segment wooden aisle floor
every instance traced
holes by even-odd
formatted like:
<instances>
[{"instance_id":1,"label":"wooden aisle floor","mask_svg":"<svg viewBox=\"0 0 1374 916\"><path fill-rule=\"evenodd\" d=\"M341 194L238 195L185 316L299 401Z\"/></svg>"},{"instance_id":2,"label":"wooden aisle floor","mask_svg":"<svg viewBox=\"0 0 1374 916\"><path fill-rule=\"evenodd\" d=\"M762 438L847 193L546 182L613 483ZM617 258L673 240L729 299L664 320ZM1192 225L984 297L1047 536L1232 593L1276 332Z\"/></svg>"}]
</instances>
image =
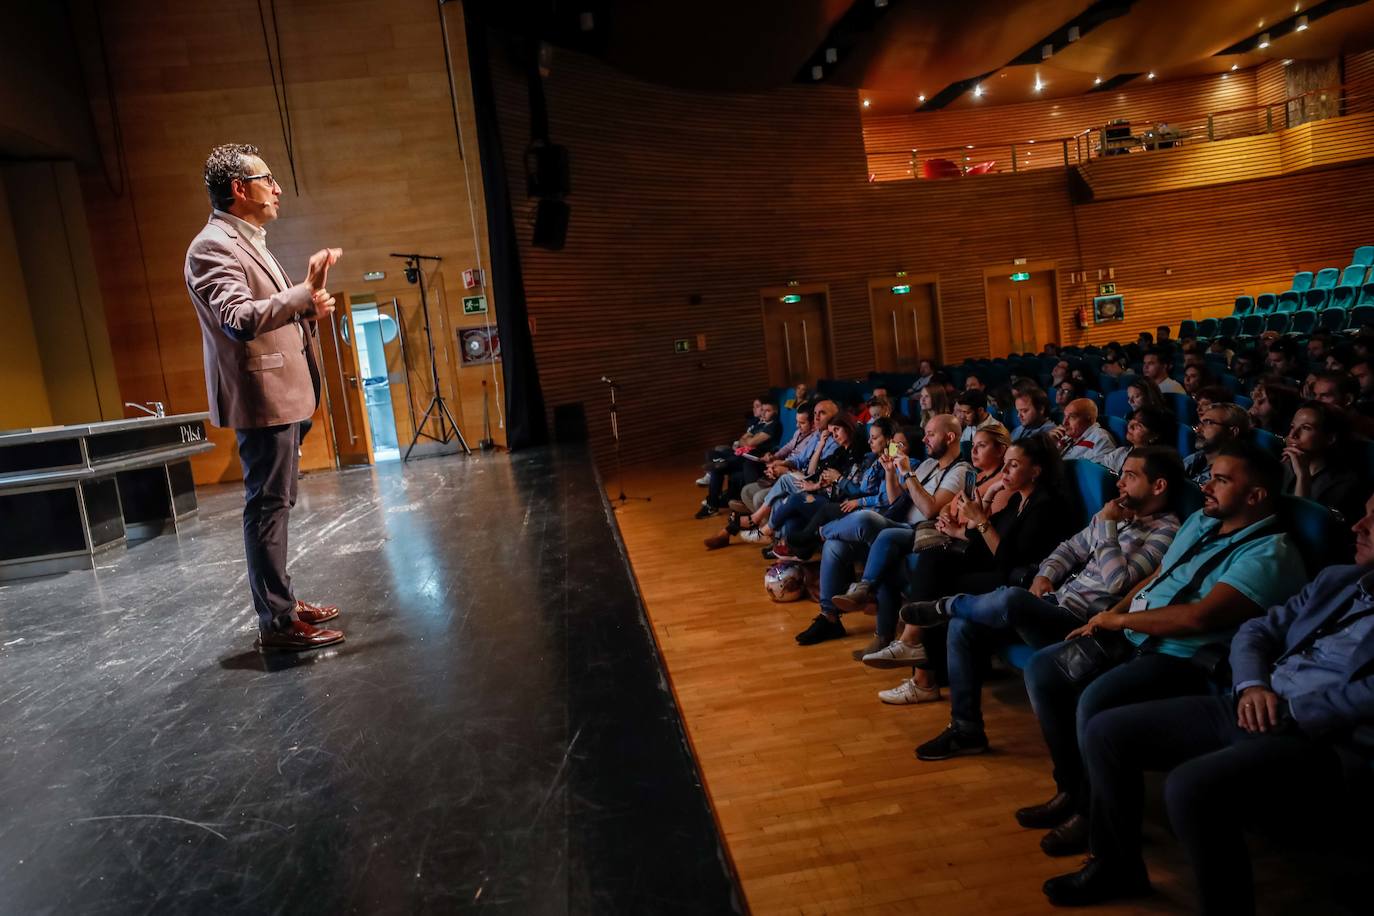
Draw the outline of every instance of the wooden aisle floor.
<instances>
[{"instance_id":1,"label":"wooden aisle floor","mask_svg":"<svg viewBox=\"0 0 1374 916\"><path fill-rule=\"evenodd\" d=\"M629 469L625 492L653 498L651 502L632 502L616 512L632 565L719 823L753 914L1020 913L1051 911L1039 889L1045 878L1078 868L1080 858L1050 859L1038 849L1039 832L1021 830L1011 815L1016 807L1044 800L1053 792L1049 761L1018 675L992 681L984 694L990 753L933 764L915 760L913 748L941 731L949 717L947 701L906 707L884 706L875 693L898 683L904 672L872 670L851 659L850 652L870 638L873 617L847 617L850 638L803 649L792 640L817 611L810 601L775 605L763 593L764 561L755 547L739 544L708 554L701 539L722 527L720 518L700 522L691 518L703 493L692 484L699 471L686 464L675 468ZM1088 912L1175 913L1193 909L1187 867L1159 821L1147 825L1151 874L1159 893L1137 906L1103 908Z\"/></svg>"}]
</instances>

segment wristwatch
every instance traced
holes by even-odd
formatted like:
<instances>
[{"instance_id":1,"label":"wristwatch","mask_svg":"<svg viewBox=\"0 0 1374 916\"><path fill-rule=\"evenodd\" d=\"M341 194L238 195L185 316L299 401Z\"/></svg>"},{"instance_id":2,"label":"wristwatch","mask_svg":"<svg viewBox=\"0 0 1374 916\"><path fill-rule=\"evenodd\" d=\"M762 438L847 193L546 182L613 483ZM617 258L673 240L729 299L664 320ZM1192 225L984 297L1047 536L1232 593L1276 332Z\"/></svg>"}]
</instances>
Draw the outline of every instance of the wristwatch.
<instances>
[{"instance_id":1,"label":"wristwatch","mask_svg":"<svg viewBox=\"0 0 1374 916\"><path fill-rule=\"evenodd\" d=\"M981 534L985 534L990 526L990 524L988 521L984 521L976 526L976 530Z\"/></svg>"}]
</instances>

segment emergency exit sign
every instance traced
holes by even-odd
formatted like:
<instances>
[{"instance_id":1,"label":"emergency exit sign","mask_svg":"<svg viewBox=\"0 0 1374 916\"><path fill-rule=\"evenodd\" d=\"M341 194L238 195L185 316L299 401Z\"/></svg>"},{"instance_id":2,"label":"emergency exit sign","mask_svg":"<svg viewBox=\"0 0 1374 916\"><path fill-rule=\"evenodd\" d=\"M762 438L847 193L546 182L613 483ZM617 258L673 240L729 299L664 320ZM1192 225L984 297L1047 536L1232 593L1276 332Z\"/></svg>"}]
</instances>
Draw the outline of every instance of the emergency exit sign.
<instances>
[{"instance_id":1,"label":"emergency exit sign","mask_svg":"<svg viewBox=\"0 0 1374 916\"><path fill-rule=\"evenodd\" d=\"M463 297L463 315L484 314L487 312L487 302L485 296Z\"/></svg>"},{"instance_id":2,"label":"emergency exit sign","mask_svg":"<svg viewBox=\"0 0 1374 916\"><path fill-rule=\"evenodd\" d=\"M1099 296L1107 296L1116 294L1116 286L1114 282L1108 282L1099 284Z\"/></svg>"}]
</instances>

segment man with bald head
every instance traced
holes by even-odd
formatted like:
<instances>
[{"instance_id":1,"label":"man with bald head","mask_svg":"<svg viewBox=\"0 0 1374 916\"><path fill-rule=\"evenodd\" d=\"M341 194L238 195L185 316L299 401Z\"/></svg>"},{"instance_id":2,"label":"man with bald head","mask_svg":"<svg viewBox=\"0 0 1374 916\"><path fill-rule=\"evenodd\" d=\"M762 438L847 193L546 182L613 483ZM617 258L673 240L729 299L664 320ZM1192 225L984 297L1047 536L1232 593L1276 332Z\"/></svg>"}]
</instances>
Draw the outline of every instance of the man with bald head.
<instances>
[{"instance_id":1,"label":"man with bald head","mask_svg":"<svg viewBox=\"0 0 1374 916\"><path fill-rule=\"evenodd\" d=\"M852 512L821 527L823 545L820 574L820 612L810 626L795 638L800 645L808 645L847 635L833 598L848 589L855 561L866 558L882 535L883 547L873 563L885 567L910 553L915 537L914 525L937 516L965 486L975 472L971 466L962 460L959 444L961 424L950 414L932 416L925 426L924 442L929 457L913 470L908 455L881 456L890 507L883 512L864 510Z\"/></svg>"},{"instance_id":2,"label":"man with bald head","mask_svg":"<svg viewBox=\"0 0 1374 916\"><path fill-rule=\"evenodd\" d=\"M1051 434L1056 439L1063 459L1094 458L1114 448L1115 443L1109 432L1098 425L1098 410L1095 402L1087 398L1081 398L1069 402L1065 407L1064 424Z\"/></svg>"}]
</instances>

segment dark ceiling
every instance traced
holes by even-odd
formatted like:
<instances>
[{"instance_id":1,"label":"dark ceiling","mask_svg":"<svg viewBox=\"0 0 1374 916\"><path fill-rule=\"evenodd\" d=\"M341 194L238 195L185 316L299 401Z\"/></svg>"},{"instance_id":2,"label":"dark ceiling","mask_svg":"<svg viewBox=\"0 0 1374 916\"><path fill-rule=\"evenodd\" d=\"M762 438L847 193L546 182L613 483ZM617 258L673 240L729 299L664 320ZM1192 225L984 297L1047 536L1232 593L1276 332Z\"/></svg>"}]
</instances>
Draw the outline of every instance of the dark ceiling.
<instances>
[{"instance_id":1,"label":"dark ceiling","mask_svg":"<svg viewBox=\"0 0 1374 916\"><path fill-rule=\"evenodd\" d=\"M1374 47L1374 0L884 0L591 0L535 3L507 0L491 4L492 12L514 31L537 31L555 44L582 48L641 79L682 88L736 91L764 89L794 82L839 85L861 90L873 114L976 104L1002 104L1092 92L1098 79L1113 86L1154 73L1159 81L1258 65L1269 59L1321 58ZM1006 74L975 99L972 89L988 76ZM1257 48L1259 35L1269 31L1269 47ZM1307 28L1297 31L1299 15L1308 16Z\"/></svg>"}]
</instances>

